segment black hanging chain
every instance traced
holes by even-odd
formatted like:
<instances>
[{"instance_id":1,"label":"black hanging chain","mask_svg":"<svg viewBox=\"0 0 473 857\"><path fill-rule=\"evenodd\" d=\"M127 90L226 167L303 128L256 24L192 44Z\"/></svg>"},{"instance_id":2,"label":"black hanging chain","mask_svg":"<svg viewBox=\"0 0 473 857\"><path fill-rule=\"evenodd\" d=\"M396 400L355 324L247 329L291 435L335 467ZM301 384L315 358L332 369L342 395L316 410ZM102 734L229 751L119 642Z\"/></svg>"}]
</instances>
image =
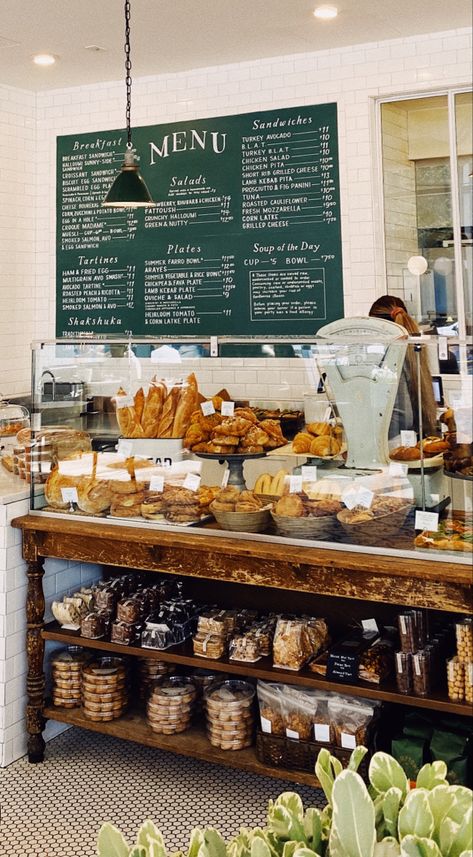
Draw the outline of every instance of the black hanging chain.
<instances>
[{"instance_id":1,"label":"black hanging chain","mask_svg":"<svg viewBox=\"0 0 473 857\"><path fill-rule=\"evenodd\" d=\"M131 71L132 67L130 53L130 17L131 9L130 0L125 0L125 43L124 47L125 55L125 69L126 75L125 79L126 85L126 118L127 140L127 149L132 149L131 120L131 88L132 84Z\"/></svg>"}]
</instances>

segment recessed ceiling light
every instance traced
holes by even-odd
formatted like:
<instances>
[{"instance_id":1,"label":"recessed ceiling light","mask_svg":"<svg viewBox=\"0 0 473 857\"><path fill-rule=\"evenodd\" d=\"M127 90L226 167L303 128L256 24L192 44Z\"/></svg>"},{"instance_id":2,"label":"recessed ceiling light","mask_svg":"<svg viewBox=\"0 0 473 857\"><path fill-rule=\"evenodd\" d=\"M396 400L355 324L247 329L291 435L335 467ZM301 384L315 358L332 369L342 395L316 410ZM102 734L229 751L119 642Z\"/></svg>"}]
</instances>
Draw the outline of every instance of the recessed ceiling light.
<instances>
[{"instance_id":1,"label":"recessed ceiling light","mask_svg":"<svg viewBox=\"0 0 473 857\"><path fill-rule=\"evenodd\" d=\"M328 5L321 5L323 6L316 7L313 14L316 18L324 20L330 20L336 18L338 14L338 10L336 7Z\"/></svg>"},{"instance_id":2,"label":"recessed ceiling light","mask_svg":"<svg viewBox=\"0 0 473 857\"><path fill-rule=\"evenodd\" d=\"M33 57L33 62L38 65L43 66L49 66L55 64L56 60L55 56L51 54L38 54Z\"/></svg>"}]
</instances>

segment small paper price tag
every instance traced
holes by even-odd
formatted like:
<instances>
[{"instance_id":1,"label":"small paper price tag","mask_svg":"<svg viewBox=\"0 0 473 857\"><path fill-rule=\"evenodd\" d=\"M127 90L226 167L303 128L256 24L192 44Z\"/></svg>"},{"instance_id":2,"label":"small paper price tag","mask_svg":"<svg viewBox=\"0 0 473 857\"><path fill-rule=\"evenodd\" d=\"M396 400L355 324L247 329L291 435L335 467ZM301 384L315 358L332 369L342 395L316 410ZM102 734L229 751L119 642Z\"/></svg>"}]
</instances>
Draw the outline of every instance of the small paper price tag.
<instances>
[{"instance_id":1,"label":"small paper price tag","mask_svg":"<svg viewBox=\"0 0 473 857\"><path fill-rule=\"evenodd\" d=\"M407 430L401 430L400 434L401 438L401 446L408 447L415 447L417 443L417 434L415 431Z\"/></svg>"},{"instance_id":2,"label":"small paper price tag","mask_svg":"<svg viewBox=\"0 0 473 857\"><path fill-rule=\"evenodd\" d=\"M439 360L448 360L448 341L447 337L438 337L438 356Z\"/></svg>"},{"instance_id":3,"label":"small paper price tag","mask_svg":"<svg viewBox=\"0 0 473 857\"><path fill-rule=\"evenodd\" d=\"M223 474L222 479L221 485L223 489L224 488L227 487L229 480L230 474L230 470L226 469Z\"/></svg>"},{"instance_id":4,"label":"small paper price tag","mask_svg":"<svg viewBox=\"0 0 473 857\"><path fill-rule=\"evenodd\" d=\"M375 619L368 619L366 620L362 620L361 622L363 630L367 632L378 632L379 630L377 623Z\"/></svg>"},{"instance_id":5,"label":"small paper price tag","mask_svg":"<svg viewBox=\"0 0 473 857\"><path fill-rule=\"evenodd\" d=\"M303 479L302 475L291 475L289 478L289 493L297 493L302 491L302 483Z\"/></svg>"},{"instance_id":6,"label":"small paper price tag","mask_svg":"<svg viewBox=\"0 0 473 857\"><path fill-rule=\"evenodd\" d=\"M366 508L370 508L375 494L369 489L358 486L353 487L348 487L341 495L342 500L348 509L352 509L358 506L362 506Z\"/></svg>"},{"instance_id":7,"label":"small paper price tag","mask_svg":"<svg viewBox=\"0 0 473 857\"><path fill-rule=\"evenodd\" d=\"M77 489L74 487L66 487L61 489L61 493L62 499L64 503L78 503L78 498Z\"/></svg>"},{"instance_id":8,"label":"small paper price tag","mask_svg":"<svg viewBox=\"0 0 473 857\"><path fill-rule=\"evenodd\" d=\"M272 724L270 720L262 716L261 717L261 728L262 732L269 734L272 732Z\"/></svg>"},{"instance_id":9,"label":"small paper price tag","mask_svg":"<svg viewBox=\"0 0 473 857\"><path fill-rule=\"evenodd\" d=\"M303 482L311 482L315 483L317 480L317 467L313 466L303 465L301 468L301 473Z\"/></svg>"},{"instance_id":10,"label":"small paper price tag","mask_svg":"<svg viewBox=\"0 0 473 857\"><path fill-rule=\"evenodd\" d=\"M342 732L341 735L341 744L342 748L347 749L356 749L356 736L351 734Z\"/></svg>"},{"instance_id":11,"label":"small paper price tag","mask_svg":"<svg viewBox=\"0 0 473 857\"><path fill-rule=\"evenodd\" d=\"M125 396L118 396L115 398L116 404L117 409L121 409L127 407L134 407L134 397L130 395Z\"/></svg>"},{"instance_id":12,"label":"small paper price tag","mask_svg":"<svg viewBox=\"0 0 473 857\"><path fill-rule=\"evenodd\" d=\"M196 491L200 488L201 478L198 474L188 473L185 478L183 485L183 487L188 489L192 491Z\"/></svg>"},{"instance_id":13,"label":"small paper price tag","mask_svg":"<svg viewBox=\"0 0 473 857\"><path fill-rule=\"evenodd\" d=\"M315 723L314 726L314 736L316 741L325 743L330 741L330 724Z\"/></svg>"},{"instance_id":14,"label":"small paper price tag","mask_svg":"<svg viewBox=\"0 0 473 857\"><path fill-rule=\"evenodd\" d=\"M415 530L424 530L437 533L439 524L439 514L434 512L428 512L417 510L415 514Z\"/></svg>"},{"instance_id":15,"label":"small paper price tag","mask_svg":"<svg viewBox=\"0 0 473 857\"><path fill-rule=\"evenodd\" d=\"M408 465L404 463L400 462L391 462L389 465L389 476L397 476L406 477L408 473Z\"/></svg>"},{"instance_id":16,"label":"small paper price tag","mask_svg":"<svg viewBox=\"0 0 473 857\"><path fill-rule=\"evenodd\" d=\"M288 738L292 738L294 739L299 740L299 732L290 729L286 729L286 735Z\"/></svg>"},{"instance_id":17,"label":"small paper price tag","mask_svg":"<svg viewBox=\"0 0 473 857\"><path fill-rule=\"evenodd\" d=\"M118 451L119 455L124 456L122 457L128 458L132 456L133 449L133 445L131 441L123 440L119 440L118 447Z\"/></svg>"},{"instance_id":18,"label":"small paper price tag","mask_svg":"<svg viewBox=\"0 0 473 857\"><path fill-rule=\"evenodd\" d=\"M152 476L150 480L150 484L149 489L153 492L162 493L164 488L164 476Z\"/></svg>"},{"instance_id":19,"label":"small paper price tag","mask_svg":"<svg viewBox=\"0 0 473 857\"><path fill-rule=\"evenodd\" d=\"M212 401L201 402L201 410L204 416L209 416L215 413L215 409Z\"/></svg>"},{"instance_id":20,"label":"small paper price tag","mask_svg":"<svg viewBox=\"0 0 473 857\"><path fill-rule=\"evenodd\" d=\"M221 412L222 416L230 417L234 416L235 404L233 401L223 401L221 407Z\"/></svg>"}]
</instances>

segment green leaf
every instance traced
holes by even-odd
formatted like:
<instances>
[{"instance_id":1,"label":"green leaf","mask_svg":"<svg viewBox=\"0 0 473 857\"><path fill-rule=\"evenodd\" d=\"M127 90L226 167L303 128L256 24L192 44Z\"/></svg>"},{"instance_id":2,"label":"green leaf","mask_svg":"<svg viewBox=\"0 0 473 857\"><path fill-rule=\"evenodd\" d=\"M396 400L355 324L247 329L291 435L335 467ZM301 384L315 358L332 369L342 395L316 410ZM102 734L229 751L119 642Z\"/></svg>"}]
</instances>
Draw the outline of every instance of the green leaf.
<instances>
[{"instance_id":1,"label":"green leaf","mask_svg":"<svg viewBox=\"0 0 473 857\"><path fill-rule=\"evenodd\" d=\"M292 792L282 792L275 801L275 806L283 806L299 821L303 822L304 810L302 801L298 793Z\"/></svg>"},{"instance_id":2,"label":"green leaf","mask_svg":"<svg viewBox=\"0 0 473 857\"><path fill-rule=\"evenodd\" d=\"M449 812L449 817L458 824L461 824L463 817L468 811L472 804L473 796L472 792L469 788L462 786L457 785L453 786L449 786L449 793L455 796L455 801Z\"/></svg>"},{"instance_id":3,"label":"green leaf","mask_svg":"<svg viewBox=\"0 0 473 857\"><path fill-rule=\"evenodd\" d=\"M270 849L268 845L264 840L259 837L255 837L251 843L251 849L250 851L251 857L271 857L271 853Z\"/></svg>"},{"instance_id":4,"label":"green leaf","mask_svg":"<svg viewBox=\"0 0 473 857\"><path fill-rule=\"evenodd\" d=\"M204 835L202 830L195 828L191 834L188 851L188 857L198 857L201 846L204 844Z\"/></svg>"},{"instance_id":5,"label":"green leaf","mask_svg":"<svg viewBox=\"0 0 473 857\"><path fill-rule=\"evenodd\" d=\"M393 837L397 836L399 811L402 800L402 793L400 789L392 786L383 796L382 806L386 835Z\"/></svg>"},{"instance_id":6,"label":"green leaf","mask_svg":"<svg viewBox=\"0 0 473 857\"><path fill-rule=\"evenodd\" d=\"M380 842L376 843L373 857L400 857L401 852L400 850L400 846L396 839L392 837L386 837Z\"/></svg>"},{"instance_id":7,"label":"green leaf","mask_svg":"<svg viewBox=\"0 0 473 857\"><path fill-rule=\"evenodd\" d=\"M446 816L440 826L439 839L439 843L442 855L442 857L450 857L457 835L460 826L450 818Z\"/></svg>"},{"instance_id":8,"label":"green leaf","mask_svg":"<svg viewBox=\"0 0 473 857\"><path fill-rule=\"evenodd\" d=\"M332 796L333 806L333 817L329 843L330 857L373 857L374 848L376 839L375 832L375 809L364 782L358 774L352 771L345 770L337 778L333 786Z\"/></svg>"},{"instance_id":9,"label":"green leaf","mask_svg":"<svg viewBox=\"0 0 473 857\"><path fill-rule=\"evenodd\" d=\"M227 857L227 851L225 842L220 833L215 829L209 828L204 831L204 848L200 850L205 850L205 857Z\"/></svg>"},{"instance_id":10,"label":"green leaf","mask_svg":"<svg viewBox=\"0 0 473 857\"><path fill-rule=\"evenodd\" d=\"M401 845L401 857L442 857L442 854L437 845L432 839L409 835L403 839Z\"/></svg>"},{"instance_id":11,"label":"green leaf","mask_svg":"<svg viewBox=\"0 0 473 857\"><path fill-rule=\"evenodd\" d=\"M463 851L460 855L460 857L473 857L473 850L469 850L467 851Z\"/></svg>"},{"instance_id":12,"label":"green leaf","mask_svg":"<svg viewBox=\"0 0 473 857\"><path fill-rule=\"evenodd\" d=\"M332 756L327 749L322 748L319 752L315 768L316 775L327 799L328 803L331 804L332 791L335 778L342 772L342 766L339 760Z\"/></svg>"},{"instance_id":13,"label":"green leaf","mask_svg":"<svg viewBox=\"0 0 473 857\"><path fill-rule=\"evenodd\" d=\"M456 799L449 786L440 785L436 787L428 793L429 804L434 818L434 829L431 837L439 844L440 827L444 819L449 816L451 809L455 806Z\"/></svg>"},{"instance_id":14,"label":"green leaf","mask_svg":"<svg viewBox=\"0 0 473 857\"><path fill-rule=\"evenodd\" d=\"M275 802L270 801L268 808L268 829L276 836L283 840L295 841L304 843L304 831L303 822L304 814L302 801L299 795L291 792L281 793Z\"/></svg>"},{"instance_id":15,"label":"green leaf","mask_svg":"<svg viewBox=\"0 0 473 857\"><path fill-rule=\"evenodd\" d=\"M129 857L130 847L119 830L109 822L103 824L99 832L97 846L98 857Z\"/></svg>"},{"instance_id":16,"label":"green leaf","mask_svg":"<svg viewBox=\"0 0 473 857\"><path fill-rule=\"evenodd\" d=\"M452 849L451 848L449 857L460 857L461 852L472 848L473 842L473 809L471 806L469 810L465 815L457 831L455 842Z\"/></svg>"},{"instance_id":17,"label":"green leaf","mask_svg":"<svg viewBox=\"0 0 473 857\"><path fill-rule=\"evenodd\" d=\"M427 764L422 767L418 774L416 784L418 788L424 788L430 791L431 790L440 785L449 785L446 779L447 769L445 762L441 761L436 761L431 764Z\"/></svg>"},{"instance_id":18,"label":"green leaf","mask_svg":"<svg viewBox=\"0 0 473 857\"><path fill-rule=\"evenodd\" d=\"M139 846L135 845L129 853L129 857L148 857L148 853L146 848L143 846Z\"/></svg>"},{"instance_id":19,"label":"green leaf","mask_svg":"<svg viewBox=\"0 0 473 857\"><path fill-rule=\"evenodd\" d=\"M301 844L301 843L295 841L285 842L282 853L282 857L293 857L296 850Z\"/></svg>"},{"instance_id":20,"label":"green leaf","mask_svg":"<svg viewBox=\"0 0 473 857\"><path fill-rule=\"evenodd\" d=\"M319 850L322 839L322 830L323 826L322 821L322 813L316 808L308 808L305 814L304 819L303 826L306 843L316 852Z\"/></svg>"},{"instance_id":21,"label":"green leaf","mask_svg":"<svg viewBox=\"0 0 473 857\"><path fill-rule=\"evenodd\" d=\"M358 771L359 766L364 758L368 752L368 749L365 747L360 745L355 748L352 752L350 758L347 768L349 770Z\"/></svg>"},{"instance_id":22,"label":"green leaf","mask_svg":"<svg viewBox=\"0 0 473 857\"><path fill-rule=\"evenodd\" d=\"M294 852L293 857L321 857L318 853L309 848L304 846L299 846Z\"/></svg>"},{"instance_id":23,"label":"green leaf","mask_svg":"<svg viewBox=\"0 0 473 857\"><path fill-rule=\"evenodd\" d=\"M374 789L379 793L387 792L392 787L396 787L400 790L404 798L408 791L408 780L402 768L394 758L383 752L377 752L373 756L370 762L369 769L369 780Z\"/></svg>"},{"instance_id":24,"label":"green leaf","mask_svg":"<svg viewBox=\"0 0 473 857\"><path fill-rule=\"evenodd\" d=\"M416 788L408 794L404 805L399 813L398 826L399 838L402 842L403 837L410 835L416 835L419 837L431 838L434 828L434 820L432 812L430 808L428 797L428 792Z\"/></svg>"}]
</instances>

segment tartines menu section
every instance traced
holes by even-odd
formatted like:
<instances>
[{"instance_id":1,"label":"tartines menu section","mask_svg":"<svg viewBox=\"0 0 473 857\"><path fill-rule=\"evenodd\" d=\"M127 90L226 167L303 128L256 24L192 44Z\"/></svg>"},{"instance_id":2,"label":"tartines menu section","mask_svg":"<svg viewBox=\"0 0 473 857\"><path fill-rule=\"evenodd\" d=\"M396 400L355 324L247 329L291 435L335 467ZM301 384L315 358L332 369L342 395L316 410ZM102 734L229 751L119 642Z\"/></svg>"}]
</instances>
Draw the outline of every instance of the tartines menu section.
<instances>
[{"instance_id":1,"label":"tartines menu section","mask_svg":"<svg viewBox=\"0 0 473 857\"><path fill-rule=\"evenodd\" d=\"M343 316L343 303L336 105L329 104L137 128L133 138L140 157L140 168L157 206L129 211L101 208L101 202L122 161L125 139L119 131L58 138L57 225L57 335L65 336L79 333L153 335L312 335L325 323Z\"/></svg>"}]
</instances>

